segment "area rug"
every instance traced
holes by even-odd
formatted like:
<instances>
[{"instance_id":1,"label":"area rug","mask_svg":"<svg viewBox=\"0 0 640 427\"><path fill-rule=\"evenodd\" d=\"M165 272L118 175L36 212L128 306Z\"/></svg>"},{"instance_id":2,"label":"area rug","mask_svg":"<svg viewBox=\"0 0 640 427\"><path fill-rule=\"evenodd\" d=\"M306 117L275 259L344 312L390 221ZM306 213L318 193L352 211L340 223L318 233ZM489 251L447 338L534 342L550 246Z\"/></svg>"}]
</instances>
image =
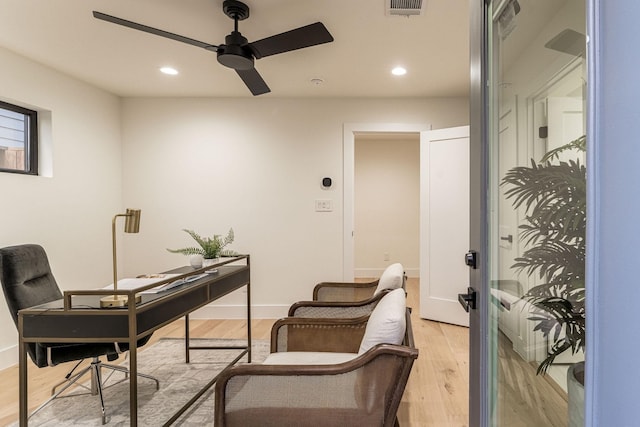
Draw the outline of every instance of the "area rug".
<instances>
[{"instance_id":1,"label":"area rug","mask_svg":"<svg viewBox=\"0 0 640 427\"><path fill-rule=\"evenodd\" d=\"M191 351L189 364L184 363L184 340L165 338L138 353L138 371L156 377L160 382L160 390L156 390L154 382L144 378L138 378L138 426L161 426L231 361L240 354L240 350L201 350ZM56 399L29 420L29 426L101 426L99 397L87 394ZM104 397L107 416L107 426L129 426L129 382L125 381L107 388L104 392ZM214 398L213 387L172 425L179 426L194 426L213 425ZM264 360L269 352L269 344L267 340L252 340L252 362L258 363ZM243 345L243 340L216 339L214 340L200 340L195 345L212 346L224 346ZM112 383L122 378L123 374L116 372L108 381ZM244 356L237 364L246 363L248 357Z\"/></svg>"}]
</instances>

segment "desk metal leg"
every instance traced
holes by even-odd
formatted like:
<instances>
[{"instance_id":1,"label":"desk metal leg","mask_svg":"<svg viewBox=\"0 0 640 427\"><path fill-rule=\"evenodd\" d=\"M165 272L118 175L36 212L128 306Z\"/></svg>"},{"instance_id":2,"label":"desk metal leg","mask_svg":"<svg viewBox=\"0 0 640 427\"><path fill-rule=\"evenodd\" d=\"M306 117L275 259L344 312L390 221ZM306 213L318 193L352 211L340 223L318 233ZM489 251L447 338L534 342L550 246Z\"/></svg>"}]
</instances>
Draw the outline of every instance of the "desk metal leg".
<instances>
[{"instance_id":1,"label":"desk metal leg","mask_svg":"<svg viewBox=\"0 0 640 427\"><path fill-rule=\"evenodd\" d=\"M130 388L130 426L137 426L137 352L136 341L130 344L129 354L130 362L130 374L129 378Z\"/></svg>"},{"instance_id":2,"label":"desk metal leg","mask_svg":"<svg viewBox=\"0 0 640 427\"><path fill-rule=\"evenodd\" d=\"M132 300L132 298L130 298L128 322L129 326L129 356L130 360L129 367L130 373L129 377L130 393L130 426L137 426L137 412L138 407L137 400L138 381L137 362L137 320L135 314L135 305Z\"/></svg>"},{"instance_id":3,"label":"desk metal leg","mask_svg":"<svg viewBox=\"0 0 640 427\"><path fill-rule=\"evenodd\" d=\"M22 427L28 425L28 381L27 350L27 345L20 336L19 343L19 425Z\"/></svg>"},{"instance_id":4,"label":"desk metal leg","mask_svg":"<svg viewBox=\"0 0 640 427\"><path fill-rule=\"evenodd\" d=\"M252 354L251 319L251 287L250 282L247 285L247 336L248 342L247 355L248 363L251 363Z\"/></svg>"},{"instance_id":5,"label":"desk metal leg","mask_svg":"<svg viewBox=\"0 0 640 427\"><path fill-rule=\"evenodd\" d=\"M190 350L189 321L189 316L187 313L185 316L185 354L186 352L185 359L186 363L190 363Z\"/></svg>"}]
</instances>

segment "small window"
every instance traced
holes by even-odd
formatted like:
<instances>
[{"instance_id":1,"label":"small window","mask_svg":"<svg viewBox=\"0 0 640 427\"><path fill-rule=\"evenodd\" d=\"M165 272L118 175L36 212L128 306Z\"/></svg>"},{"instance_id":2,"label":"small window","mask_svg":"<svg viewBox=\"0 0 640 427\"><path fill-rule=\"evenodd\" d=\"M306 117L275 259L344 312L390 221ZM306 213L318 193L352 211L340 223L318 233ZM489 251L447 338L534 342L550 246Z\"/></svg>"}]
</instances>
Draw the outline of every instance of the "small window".
<instances>
[{"instance_id":1,"label":"small window","mask_svg":"<svg viewBox=\"0 0 640 427\"><path fill-rule=\"evenodd\" d=\"M35 111L0 101L0 171L5 172L23 173L37 175L38 172L37 167L38 163L37 156L38 145L37 128L37 112Z\"/></svg>"}]
</instances>

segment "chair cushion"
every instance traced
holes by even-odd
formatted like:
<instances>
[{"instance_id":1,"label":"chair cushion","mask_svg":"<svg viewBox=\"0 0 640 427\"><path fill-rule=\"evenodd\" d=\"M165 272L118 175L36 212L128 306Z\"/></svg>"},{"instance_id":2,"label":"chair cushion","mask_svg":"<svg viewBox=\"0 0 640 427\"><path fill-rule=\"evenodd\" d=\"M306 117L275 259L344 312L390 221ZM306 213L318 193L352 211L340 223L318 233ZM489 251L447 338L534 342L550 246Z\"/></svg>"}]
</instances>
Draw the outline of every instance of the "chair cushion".
<instances>
[{"instance_id":1,"label":"chair cushion","mask_svg":"<svg viewBox=\"0 0 640 427\"><path fill-rule=\"evenodd\" d=\"M394 344L398 345L402 343L404 338L406 325L406 297L404 289L396 289L384 295L369 317L365 331L359 350L359 354L361 354L378 344Z\"/></svg>"},{"instance_id":2,"label":"chair cushion","mask_svg":"<svg viewBox=\"0 0 640 427\"><path fill-rule=\"evenodd\" d=\"M394 289L401 288L403 283L404 270L403 266L399 263L394 263L386 268L380 278L378 284L374 293L376 295L385 290L390 290Z\"/></svg>"},{"instance_id":3,"label":"chair cushion","mask_svg":"<svg viewBox=\"0 0 640 427\"><path fill-rule=\"evenodd\" d=\"M311 352L279 352L275 353L271 353L261 364L282 365L326 365L343 363L351 360L358 356L354 353Z\"/></svg>"}]
</instances>

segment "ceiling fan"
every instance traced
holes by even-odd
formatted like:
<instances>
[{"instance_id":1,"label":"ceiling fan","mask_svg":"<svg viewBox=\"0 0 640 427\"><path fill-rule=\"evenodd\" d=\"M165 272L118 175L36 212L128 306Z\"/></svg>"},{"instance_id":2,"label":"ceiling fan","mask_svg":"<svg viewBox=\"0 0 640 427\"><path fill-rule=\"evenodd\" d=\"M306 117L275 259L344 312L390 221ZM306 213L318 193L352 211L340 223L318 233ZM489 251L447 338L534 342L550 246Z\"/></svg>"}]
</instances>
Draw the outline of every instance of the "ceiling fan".
<instances>
[{"instance_id":1,"label":"ceiling fan","mask_svg":"<svg viewBox=\"0 0 640 427\"><path fill-rule=\"evenodd\" d=\"M315 23L249 43L247 39L238 30L238 22L249 17L249 6L237 0L224 0L223 5L223 12L230 18L234 20L234 30L226 36L224 44L214 45L162 30L99 12L93 10L93 16L98 19L203 48L210 51L217 52L217 59L219 63L235 70L254 96L270 92L269 88L254 66L254 60L273 55L330 42L334 40L332 36L321 22Z\"/></svg>"}]
</instances>

